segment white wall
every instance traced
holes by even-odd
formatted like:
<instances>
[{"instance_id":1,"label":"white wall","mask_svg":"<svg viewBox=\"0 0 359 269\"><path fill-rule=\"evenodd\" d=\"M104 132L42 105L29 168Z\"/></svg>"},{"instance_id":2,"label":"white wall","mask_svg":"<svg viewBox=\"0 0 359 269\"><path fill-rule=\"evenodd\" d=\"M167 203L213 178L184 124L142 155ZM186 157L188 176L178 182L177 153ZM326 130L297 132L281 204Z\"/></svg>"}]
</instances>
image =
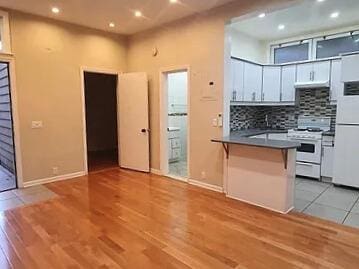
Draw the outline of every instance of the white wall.
<instances>
[{"instance_id":1,"label":"white wall","mask_svg":"<svg viewBox=\"0 0 359 269\"><path fill-rule=\"evenodd\" d=\"M229 33L231 38L231 56L248 60L260 63L265 63L267 54L266 51L267 48L265 43L238 31L230 27Z\"/></svg>"},{"instance_id":2,"label":"white wall","mask_svg":"<svg viewBox=\"0 0 359 269\"><path fill-rule=\"evenodd\" d=\"M168 113L187 113L187 72L179 72L175 73L170 73L168 76ZM170 127L180 127L181 152L181 159L186 161L187 155L187 115L172 115L174 116L169 116L168 121Z\"/></svg>"}]
</instances>

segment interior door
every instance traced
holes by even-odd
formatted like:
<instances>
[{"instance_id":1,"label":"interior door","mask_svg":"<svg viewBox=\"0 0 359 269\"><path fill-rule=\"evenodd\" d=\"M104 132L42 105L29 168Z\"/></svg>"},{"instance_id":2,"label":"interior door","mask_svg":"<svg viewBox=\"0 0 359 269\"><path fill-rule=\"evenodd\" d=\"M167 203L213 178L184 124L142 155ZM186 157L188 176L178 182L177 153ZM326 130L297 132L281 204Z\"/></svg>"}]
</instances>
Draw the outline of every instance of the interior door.
<instances>
[{"instance_id":1,"label":"interior door","mask_svg":"<svg viewBox=\"0 0 359 269\"><path fill-rule=\"evenodd\" d=\"M149 125L148 92L148 82L146 73L130 73L120 75L119 80L118 106L119 120L119 163L120 167L140 171L149 172Z\"/></svg>"}]
</instances>

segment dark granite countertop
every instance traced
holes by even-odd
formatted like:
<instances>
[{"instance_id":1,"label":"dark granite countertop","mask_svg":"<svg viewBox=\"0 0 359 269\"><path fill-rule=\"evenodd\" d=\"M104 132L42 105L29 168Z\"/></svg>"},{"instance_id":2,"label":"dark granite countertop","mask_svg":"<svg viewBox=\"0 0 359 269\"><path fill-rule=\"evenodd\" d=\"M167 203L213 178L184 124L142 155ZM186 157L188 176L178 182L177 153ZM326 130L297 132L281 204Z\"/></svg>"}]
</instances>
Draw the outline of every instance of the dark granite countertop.
<instances>
[{"instance_id":1,"label":"dark granite countertop","mask_svg":"<svg viewBox=\"0 0 359 269\"><path fill-rule=\"evenodd\" d=\"M269 133L286 133L286 130L273 130L267 129L269 130L245 130L231 133L229 136L217 139L210 140L213 142L231 144L236 144L252 146L258 147L262 147L278 149L292 149L297 148L301 145L296 142L285 140L277 140L261 138L253 138L249 136L252 136Z\"/></svg>"},{"instance_id":2,"label":"dark granite countertop","mask_svg":"<svg viewBox=\"0 0 359 269\"><path fill-rule=\"evenodd\" d=\"M234 131L229 135L244 137L256 136L257 135L275 133L288 133L288 130L282 129L248 129L244 130Z\"/></svg>"},{"instance_id":3,"label":"dark granite countertop","mask_svg":"<svg viewBox=\"0 0 359 269\"><path fill-rule=\"evenodd\" d=\"M323 132L323 135L326 136L335 136L335 131L334 130L330 130L330 131Z\"/></svg>"}]
</instances>

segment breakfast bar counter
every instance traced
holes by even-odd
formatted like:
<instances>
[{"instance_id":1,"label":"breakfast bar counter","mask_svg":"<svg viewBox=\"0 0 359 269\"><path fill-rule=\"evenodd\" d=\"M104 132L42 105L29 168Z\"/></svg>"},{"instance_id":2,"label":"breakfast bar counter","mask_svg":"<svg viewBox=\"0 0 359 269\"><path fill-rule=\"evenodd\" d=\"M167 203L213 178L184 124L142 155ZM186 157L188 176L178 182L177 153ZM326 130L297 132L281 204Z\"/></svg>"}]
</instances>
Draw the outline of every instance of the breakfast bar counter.
<instances>
[{"instance_id":1,"label":"breakfast bar counter","mask_svg":"<svg viewBox=\"0 0 359 269\"><path fill-rule=\"evenodd\" d=\"M296 150L301 144L285 140L277 140L261 138L254 138L248 137L248 134L238 133L230 136L217 139L212 139L213 142L222 144L226 154L224 161L224 188L227 196L248 203L269 209L281 213L286 213L293 209L294 203L295 170L296 158Z\"/></svg>"}]
</instances>

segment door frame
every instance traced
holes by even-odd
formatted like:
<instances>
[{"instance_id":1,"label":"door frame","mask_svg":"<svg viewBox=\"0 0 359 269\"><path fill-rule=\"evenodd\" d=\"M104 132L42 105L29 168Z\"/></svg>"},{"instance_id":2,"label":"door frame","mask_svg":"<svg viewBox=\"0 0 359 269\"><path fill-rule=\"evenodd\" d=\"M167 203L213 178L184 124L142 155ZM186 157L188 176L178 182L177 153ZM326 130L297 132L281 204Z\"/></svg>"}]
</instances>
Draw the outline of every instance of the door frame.
<instances>
[{"instance_id":1,"label":"door frame","mask_svg":"<svg viewBox=\"0 0 359 269\"><path fill-rule=\"evenodd\" d=\"M0 54L0 61L8 64L9 70L8 68L9 76L10 90L11 100L12 122L14 147L15 159L15 167L17 184L17 188L24 188L23 175L23 170L22 159L21 148L20 129L20 125L18 107L18 102L16 82L15 61L14 56L5 54Z\"/></svg>"},{"instance_id":2,"label":"door frame","mask_svg":"<svg viewBox=\"0 0 359 269\"><path fill-rule=\"evenodd\" d=\"M177 66L165 68L161 68L159 73L160 89L160 170L161 174L172 178L178 180L182 181L189 182L190 176L190 139L190 129L191 113L190 96L191 74L189 65L183 65L181 66ZM167 132L168 124L168 85L167 83L168 73L187 72L187 168L188 174L186 178L169 175L168 154L168 136Z\"/></svg>"},{"instance_id":3,"label":"door frame","mask_svg":"<svg viewBox=\"0 0 359 269\"><path fill-rule=\"evenodd\" d=\"M80 68L81 90L81 101L82 111L83 133L83 149L84 171L87 176L88 172L88 162L87 141L87 137L86 118L86 114L85 93L85 77L83 73L88 72L111 75L116 75L117 77L116 93L117 97L117 104L118 106L119 84L120 74L122 74L123 73L116 70L108 69L103 69L99 68L82 66ZM117 108L117 123L119 120L119 112ZM120 159L118 159L119 164L120 166ZM117 130L117 133L119 133L119 130ZM118 150L120 150L119 147ZM119 129L119 124L118 127Z\"/></svg>"}]
</instances>

